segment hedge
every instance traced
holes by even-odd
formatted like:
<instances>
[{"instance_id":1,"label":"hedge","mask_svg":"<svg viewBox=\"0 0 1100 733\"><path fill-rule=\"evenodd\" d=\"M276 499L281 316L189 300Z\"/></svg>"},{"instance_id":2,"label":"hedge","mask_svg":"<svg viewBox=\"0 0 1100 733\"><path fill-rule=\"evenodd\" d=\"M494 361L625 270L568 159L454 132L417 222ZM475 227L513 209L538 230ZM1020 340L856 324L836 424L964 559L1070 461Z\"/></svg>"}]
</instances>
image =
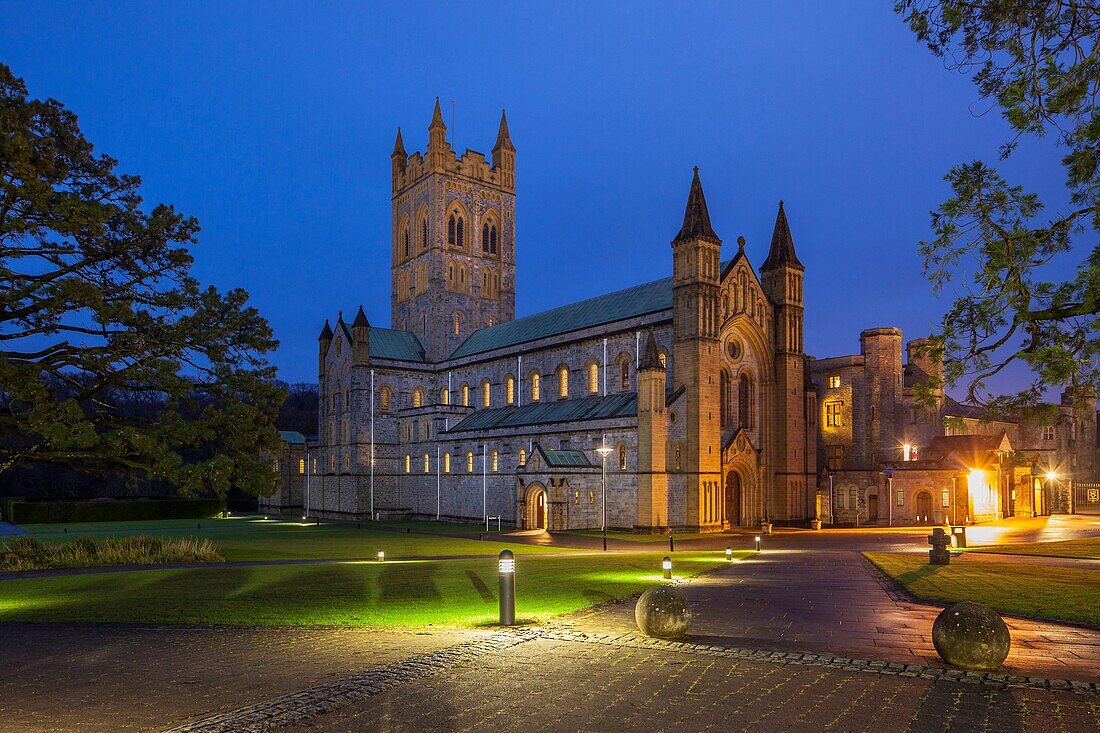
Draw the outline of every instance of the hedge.
<instances>
[{"instance_id":1,"label":"hedge","mask_svg":"<svg viewBox=\"0 0 1100 733\"><path fill-rule=\"evenodd\" d=\"M5 519L17 524L64 523L172 519L212 517L225 510L225 498L206 499L153 499L74 501L26 501L16 500L6 503Z\"/></svg>"}]
</instances>

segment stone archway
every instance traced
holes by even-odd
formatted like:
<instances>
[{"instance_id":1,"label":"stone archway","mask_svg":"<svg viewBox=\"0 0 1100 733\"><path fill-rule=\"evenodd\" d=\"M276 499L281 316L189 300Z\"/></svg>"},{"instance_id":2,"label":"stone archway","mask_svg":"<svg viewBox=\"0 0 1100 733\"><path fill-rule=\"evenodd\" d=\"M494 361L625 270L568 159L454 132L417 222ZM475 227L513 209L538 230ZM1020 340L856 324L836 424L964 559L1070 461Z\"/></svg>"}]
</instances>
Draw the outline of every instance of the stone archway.
<instances>
[{"instance_id":1,"label":"stone archway","mask_svg":"<svg viewBox=\"0 0 1100 733\"><path fill-rule=\"evenodd\" d=\"M915 507L916 515L915 520L919 523L929 523L933 520L931 519L932 511L932 498L930 492L922 490L917 493L915 499Z\"/></svg>"},{"instance_id":2,"label":"stone archway","mask_svg":"<svg viewBox=\"0 0 1100 733\"><path fill-rule=\"evenodd\" d=\"M541 484L533 483L526 489L524 501L524 529L547 529L547 491Z\"/></svg>"},{"instance_id":3,"label":"stone archway","mask_svg":"<svg viewBox=\"0 0 1100 733\"><path fill-rule=\"evenodd\" d=\"M727 474L725 485L725 497L724 505L725 511L723 519L730 527L741 525L742 513L741 507L743 495L742 481L739 473L735 470L730 470Z\"/></svg>"}]
</instances>

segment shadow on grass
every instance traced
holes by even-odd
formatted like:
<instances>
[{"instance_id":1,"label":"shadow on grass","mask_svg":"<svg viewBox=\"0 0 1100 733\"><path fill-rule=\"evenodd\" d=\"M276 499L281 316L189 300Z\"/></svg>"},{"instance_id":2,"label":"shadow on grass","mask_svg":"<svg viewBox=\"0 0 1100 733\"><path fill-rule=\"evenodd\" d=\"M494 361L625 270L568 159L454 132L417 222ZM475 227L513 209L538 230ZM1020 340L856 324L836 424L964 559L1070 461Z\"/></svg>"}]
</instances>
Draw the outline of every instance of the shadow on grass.
<instances>
[{"instance_id":1,"label":"shadow on grass","mask_svg":"<svg viewBox=\"0 0 1100 733\"><path fill-rule=\"evenodd\" d=\"M466 574L475 590L476 590L483 600L490 601L494 601L496 596L485 582L479 576L476 571L469 569Z\"/></svg>"},{"instance_id":2,"label":"shadow on grass","mask_svg":"<svg viewBox=\"0 0 1100 733\"><path fill-rule=\"evenodd\" d=\"M913 584L929 576L936 574L940 566L928 565L927 564L897 576L893 579L907 589Z\"/></svg>"},{"instance_id":3,"label":"shadow on grass","mask_svg":"<svg viewBox=\"0 0 1100 733\"><path fill-rule=\"evenodd\" d=\"M384 563L386 566L379 575L378 582L381 600L438 600L442 597L432 578L435 568L435 563Z\"/></svg>"}]
</instances>

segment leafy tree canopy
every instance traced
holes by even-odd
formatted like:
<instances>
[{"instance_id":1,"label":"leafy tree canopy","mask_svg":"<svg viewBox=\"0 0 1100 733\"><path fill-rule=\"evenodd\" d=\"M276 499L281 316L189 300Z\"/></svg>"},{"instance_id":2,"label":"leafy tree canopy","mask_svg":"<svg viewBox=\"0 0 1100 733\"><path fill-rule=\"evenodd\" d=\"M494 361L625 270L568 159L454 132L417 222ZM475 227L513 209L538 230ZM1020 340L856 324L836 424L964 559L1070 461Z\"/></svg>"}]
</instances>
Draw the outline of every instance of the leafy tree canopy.
<instances>
[{"instance_id":1,"label":"leafy tree canopy","mask_svg":"<svg viewBox=\"0 0 1100 733\"><path fill-rule=\"evenodd\" d=\"M1100 122L1095 113L1100 84L1100 10L1095 3L1051 0L899 0L894 6L920 40L951 69L971 74L981 96L999 109L1014 133L1001 147L1001 158L1010 156L1024 136L1052 137L1061 150L1070 203L1067 210L1045 215L1042 200L1023 186L1006 181L995 168L980 161L957 165L946 176L953 195L931 214L934 237L919 244L926 275L937 292L950 286L957 295L931 342L932 356L943 356L947 384L965 384L968 401L992 407L993 414L1007 414L1040 403L1047 388L1076 385L1079 394L1094 394L1098 383L1100 288L1100 251L1095 236L1100 226ZM1012 395L993 395L987 382L1015 362L1026 364L1034 375L1031 385ZM1067 279L1051 279L1049 264L1076 258L1076 275Z\"/></svg>"},{"instance_id":2,"label":"leafy tree canopy","mask_svg":"<svg viewBox=\"0 0 1100 733\"><path fill-rule=\"evenodd\" d=\"M115 160L95 152L78 127L76 116L55 100L28 99L25 83L0 63L0 457L0 475L29 464L57 465L92 473L129 472L170 479L186 494L223 493L232 486L256 493L271 493L277 480L262 452L277 446L273 420L282 397L264 355L277 346L269 326L238 288L224 293L201 285L189 274L193 259L186 246L195 244L199 224L164 204L143 208L138 177L117 173ZM149 402L153 410L122 410L118 405Z\"/></svg>"}]
</instances>

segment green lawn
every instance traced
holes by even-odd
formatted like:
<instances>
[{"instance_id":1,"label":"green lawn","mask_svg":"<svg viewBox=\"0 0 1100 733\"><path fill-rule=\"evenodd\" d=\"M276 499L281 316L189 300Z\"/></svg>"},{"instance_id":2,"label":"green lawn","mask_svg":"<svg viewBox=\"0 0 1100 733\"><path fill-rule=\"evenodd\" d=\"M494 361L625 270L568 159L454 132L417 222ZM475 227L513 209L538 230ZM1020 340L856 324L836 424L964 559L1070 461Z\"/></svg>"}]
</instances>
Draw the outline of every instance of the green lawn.
<instances>
[{"instance_id":1,"label":"green lawn","mask_svg":"<svg viewBox=\"0 0 1100 733\"><path fill-rule=\"evenodd\" d=\"M28 527L42 532L41 527L50 527L46 532L34 535L44 542L70 542L85 532L99 537L149 534L160 537L192 537L212 540L226 560L338 559L374 558L380 548L389 557L431 557L465 555L495 555L507 547L518 554L563 553L568 549L509 543L500 534L485 535L497 539L480 541L475 538L448 537L363 529L347 524L304 525L298 521L250 519L166 520L154 522L124 522L69 525L69 533L58 533L55 525L40 525Z\"/></svg>"},{"instance_id":2,"label":"green lawn","mask_svg":"<svg viewBox=\"0 0 1100 733\"><path fill-rule=\"evenodd\" d=\"M1077 558L1100 559L1100 538L1083 539L1036 543L982 546L967 548L968 552L978 552Z\"/></svg>"},{"instance_id":3,"label":"green lawn","mask_svg":"<svg viewBox=\"0 0 1100 733\"><path fill-rule=\"evenodd\" d=\"M106 622L168 624L426 626L433 625L473 626L494 622L497 616L497 577L495 557L438 561L374 562L320 565L233 567L121 572L0 581L0 621L69 622ZM517 558L517 616L524 621L539 621L608 600L627 597L662 582L659 567L664 553L610 553L563 555L532 554ZM682 577L726 564L719 552L676 553L676 575Z\"/></svg>"},{"instance_id":4,"label":"green lawn","mask_svg":"<svg viewBox=\"0 0 1100 733\"><path fill-rule=\"evenodd\" d=\"M1010 564L999 562L970 561L944 566L927 565L927 555L867 552L865 556L918 598L940 603L972 601L987 605L999 612L1096 626L1100 626L1100 584L1095 570Z\"/></svg>"}]
</instances>

